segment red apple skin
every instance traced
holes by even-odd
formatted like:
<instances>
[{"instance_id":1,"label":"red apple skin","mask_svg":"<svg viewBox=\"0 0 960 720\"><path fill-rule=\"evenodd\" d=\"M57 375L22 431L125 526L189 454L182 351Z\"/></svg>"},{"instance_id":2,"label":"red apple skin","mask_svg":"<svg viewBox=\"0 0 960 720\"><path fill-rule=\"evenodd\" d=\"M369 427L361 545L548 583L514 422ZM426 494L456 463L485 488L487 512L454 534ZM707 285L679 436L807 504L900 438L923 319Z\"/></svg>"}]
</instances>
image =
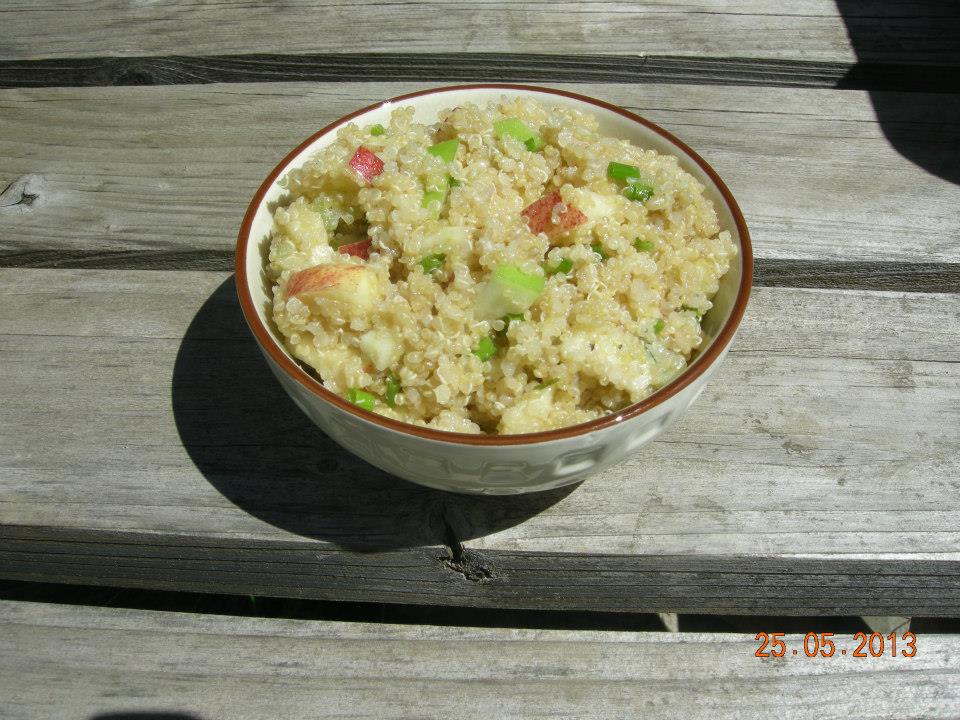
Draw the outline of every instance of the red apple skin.
<instances>
[{"instance_id":1,"label":"red apple skin","mask_svg":"<svg viewBox=\"0 0 960 720\"><path fill-rule=\"evenodd\" d=\"M337 286L350 279L356 273L361 273L365 270L362 266L340 265L321 265L296 272L290 278L287 285L286 293L288 297L298 297L307 295Z\"/></svg>"},{"instance_id":2,"label":"red apple skin","mask_svg":"<svg viewBox=\"0 0 960 720\"><path fill-rule=\"evenodd\" d=\"M337 252L340 253L357 257L365 260L369 258L369 250L372 241L368 238L367 240L342 245L337 248Z\"/></svg>"},{"instance_id":3,"label":"red apple skin","mask_svg":"<svg viewBox=\"0 0 960 720\"><path fill-rule=\"evenodd\" d=\"M348 164L363 180L367 185L371 184L374 178L382 173L384 165L383 161L379 157L369 150L361 146L356 151Z\"/></svg>"},{"instance_id":4,"label":"red apple skin","mask_svg":"<svg viewBox=\"0 0 960 720\"><path fill-rule=\"evenodd\" d=\"M572 205L568 205L566 209L559 217L559 223L552 223L552 215L554 207L563 202L560 193L555 190L539 199L523 210L521 214L527 221L528 226L533 233L544 233L551 238L569 231L585 222L588 218L581 211Z\"/></svg>"}]
</instances>

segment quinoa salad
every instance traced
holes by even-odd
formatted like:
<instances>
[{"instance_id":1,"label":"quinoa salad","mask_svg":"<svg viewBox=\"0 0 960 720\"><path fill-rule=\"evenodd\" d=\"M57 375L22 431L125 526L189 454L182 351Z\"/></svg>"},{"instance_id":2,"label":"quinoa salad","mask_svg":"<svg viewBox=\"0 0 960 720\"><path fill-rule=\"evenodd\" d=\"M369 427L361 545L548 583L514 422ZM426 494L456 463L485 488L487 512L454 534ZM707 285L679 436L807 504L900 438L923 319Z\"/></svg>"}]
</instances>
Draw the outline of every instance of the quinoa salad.
<instances>
[{"instance_id":1,"label":"quinoa salad","mask_svg":"<svg viewBox=\"0 0 960 720\"><path fill-rule=\"evenodd\" d=\"M272 318L290 352L317 375L327 389L362 408L408 423L451 432L503 434L538 432L590 421L640 401L681 374L703 341L701 320L738 250L728 232L720 232L717 214L702 185L670 157L600 133L595 117L568 107L548 107L524 96L480 105L464 104L441 113L436 124L415 123L413 107L394 109L387 125L344 125L334 141L280 179L286 192L275 211L266 273L273 290Z\"/></svg>"}]
</instances>

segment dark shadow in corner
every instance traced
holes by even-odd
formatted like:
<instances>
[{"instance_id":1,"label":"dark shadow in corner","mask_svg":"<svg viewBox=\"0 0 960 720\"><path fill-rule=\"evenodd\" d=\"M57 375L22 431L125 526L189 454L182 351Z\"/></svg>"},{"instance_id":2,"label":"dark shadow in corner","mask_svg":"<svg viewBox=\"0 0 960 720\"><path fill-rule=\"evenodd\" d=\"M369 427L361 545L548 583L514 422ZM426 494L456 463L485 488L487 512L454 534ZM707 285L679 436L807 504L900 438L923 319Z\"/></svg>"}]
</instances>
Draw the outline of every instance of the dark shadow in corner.
<instances>
[{"instance_id":1,"label":"dark shadow in corner","mask_svg":"<svg viewBox=\"0 0 960 720\"><path fill-rule=\"evenodd\" d=\"M577 486L536 494L498 497L456 495L410 484L375 468L337 446L298 409L271 374L242 317L233 282L230 277L207 299L192 321L179 348L172 379L172 406L180 438L194 463L212 485L238 507L275 526L308 537L322 539L353 550L375 550L455 543L509 528L557 503Z\"/></svg>"},{"instance_id":2,"label":"dark shadow in corner","mask_svg":"<svg viewBox=\"0 0 960 720\"><path fill-rule=\"evenodd\" d=\"M905 157L934 175L960 185L960 55L960 3L926 0L907 3L884 3L861 0L837 0L837 6L844 20L858 62L840 83L839 87L868 89L882 132L892 146Z\"/></svg>"}]
</instances>

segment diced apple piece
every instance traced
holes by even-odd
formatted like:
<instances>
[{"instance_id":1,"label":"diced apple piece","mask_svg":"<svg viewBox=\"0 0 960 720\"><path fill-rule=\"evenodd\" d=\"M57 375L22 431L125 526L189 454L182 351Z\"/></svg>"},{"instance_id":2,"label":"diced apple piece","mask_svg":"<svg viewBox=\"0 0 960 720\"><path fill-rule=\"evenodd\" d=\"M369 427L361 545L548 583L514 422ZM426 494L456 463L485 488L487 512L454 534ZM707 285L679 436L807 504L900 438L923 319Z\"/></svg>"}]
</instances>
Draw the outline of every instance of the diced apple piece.
<instances>
[{"instance_id":1,"label":"diced apple piece","mask_svg":"<svg viewBox=\"0 0 960 720\"><path fill-rule=\"evenodd\" d=\"M413 249L417 255L441 253L452 255L462 254L468 250L470 244L469 231L465 228L457 226L446 226L419 238Z\"/></svg>"},{"instance_id":2,"label":"diced apple piece","mask_svg":"<svg viewBox=\"0 0 960 720\"><path fill-rule=\"evenodd\" d=\"M297 272L290 277L286 290L287 297L296 297L302 301L314 301L320 303L331 301L346 309L351 309L360 314L366 314L375 308L382 294L379 279L373 270L361 265L328 264L313 267Z\"/></svg>"},{"instance_id":3,"label":"diced apple piece","mask_svg":"<svg viewBox=\"0 0 960 720\"><path fill-rule=\"evenodd\" d=\"M504 265L497 268L479 294L475 308L476 317L482 320L493 320L509 314L523 313L534 304L545 286L545 279L542 275L524 272L515 266Z\"/></svg>"},{"instance_id":4,"label":"diced apple piece","mask_svg":"<svg viewBox=\"0 0 960 720\"><path fill-rule=\"evenodd\" d=\"M565 233L585 222L587 218L580 210L571 205L567 205L566 209L554 218L554 208L563 202L559 191L555 190L536 201L523 210L521 214L527 221L528 226L533 233L545 233L548 237L552 238Z\"/></svg>"},{"instance_id":5,"label":"diced apple piece","mask_svg":"<svg viewBox=\"0 0 960 720\"><path fill-rule=\"evenodd\" d=\"M338 253L354 256L363 259L369 259L369 249L372 241L368 238L367 240L341 245L336 249Z\"/></svg>"},{"instance_id":6,"label":"diced apple piece","mask_svg":"<svg viewBox=\"0 0 960 720\"><path fill-rule=\"evenodd\" d=\"M349 166L356 171L366 184L371 184L374 178L382 173L384 165L383 161L379 157L369 150L361 146L356 151L349 162Z\"/></svg>"},{"instance_id":7,"label":"diced apple piece","mask_svg":"<svg viewBox=\"0 0 960 720\"><path fill-rule=\"evenodd\" d=\"M359 343L361 349L374 365L378 371L383 371L391 367L399 357L400 346L394 334L384 329L373 329L360 336Z\"/></svg>"},{"instance_id":8,"label":"diced apple piece","mask_svg":"<svg viewBox=\"0 0 960 720\"><path fill-rule=\"evenodd\" d=\"M578 199L587 221L595 223L605 217L609 217L615 211L615 200L596 192L588 190L582 190Z\"/></svg>"}]
</instances>

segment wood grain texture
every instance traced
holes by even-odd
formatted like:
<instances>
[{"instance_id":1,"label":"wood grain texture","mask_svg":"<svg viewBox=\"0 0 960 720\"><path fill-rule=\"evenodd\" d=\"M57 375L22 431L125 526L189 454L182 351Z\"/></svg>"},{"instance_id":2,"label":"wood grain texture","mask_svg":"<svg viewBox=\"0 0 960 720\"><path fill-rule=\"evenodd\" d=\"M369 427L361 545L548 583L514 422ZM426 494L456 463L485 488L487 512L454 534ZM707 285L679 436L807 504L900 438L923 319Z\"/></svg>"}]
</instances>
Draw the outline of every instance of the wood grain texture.
<instances>
[{"instance_id":1,"label":"wood grain texture","mask_svg":"<svg viewBox=\"0 0 960 720\"><path fill-rule=\"evenodd\" d=\"M281 540L267 541L0 525L0 577L19 581L306 599L508 609L644 613L677 613L761 615L892 615L954 617L960 612L960 562L932 560L864 560L748 557L702 553L698 555L625 555L497 550L479 552L458 547L418 547L352 553L316 542Z\"/></svg>"},{"instance_id":2,"label":"wood grain texture","mask_svg":"<svg viewBox=\"0 0 960 720\"><path fill-rule=\"evenodd\" d=\"M326 52L443 52L455 49L472 52L556 52L559 47L568 53L696 55L803 58L830 61L850 61L854 54L837 6L828 0L803 0L783 9L761 1L676 3L662 0L640 4L604 1L537 3L431 1L357 4L332 1L299 0L281 5L248 2L212 5L194 0L175 4L123 3L95 0L81 4L49 1L40 5L22 0L6 2L2 14L5 31L0 53L2 59L178 54L201 55L281 51L287 54ZM880 49L905 31L920 35L916 43L923 58L933 60L952 53L944 35L929 31L924 15L905 2L897 2L897 12L884 8L863 13L856 21ZM945 32L956 25L956 12L946 7L935 13ZM912 60L903 48L899 55Z\"/></svg>"},{"instance_id":3,"label":"wood grain texture","mask_svg":"<svg viewBox=\"0 0 960 720\"><path fill-rule=\"evenodd\" d=\"M920 635L917 656L858 659L838 656L857 647L848 638L836 638L837 657L762 660L753 656L758 644L750 634L583 632L420 627L240 618L6 602L0 605L0 626L8 652L0 653L0 709L8 720L129 717L138 711L181 720L276 717L377 718L577 717L586 719L634 717L640 707L645 718L806 718L815 702L818 718L903 717L950 718L960 713L960 641L949 635ZM788 648L801 648L803 635L788 635Z\"/></svg>"},{"instance_id":4,"label":"wood grain texture","mask_svg":"<svg viewBox=\"0 0 960 720\"><path fill-rule=\"evenodd\" d=\"M813 581L793 595L749 581L737 599L709 592L716 583L696 570L702 593L686 597L685 611L796 612L921 615L952 612L956 590L937 594L923 578L916 596L904 580L924 560L945 560L942 572L955 574L960 538L957 517L960 397L960 296L757 288L732 352L687 417L646 450L575 488L507 499L460 497L408 485L372 468L332 444L287 400L267 369L240 317L231 283L223 273L2 270L0 285L0 524L41 528L31 542L53 541L49 551L30 545L33 569L25 570L23 556L3 555L6 573L73 582L134 582L133 575L114 579L117 564L108 550L96 550L81 574L75 541L55 535L63 529L134 533L145 548L186 535L199 543L244 542L265 550L301 538L334 578L316 591L326 597L350 595L366 577L362 595L398 602L470 602L500 606L641 609L676 612L685 597L603 591L636 580L642 558L706 553L750 556L756 560L818 556L804 572L825 574L842 556L870 560L869 567L831 595ZM159 583L178 568L202 584L216 556L206 555L201 563L141 568L138 582ZM423 583L377 585L383 557ZM247 579L230 592L267 592L279 583ZM551 571L566 567L570 576L561 583L547 583ZM240 555L228 553L214 564L224 569ZM52 556L61 550L75 556L65 563ZM882 576L888 572L899 578L888 586Z\"/></svg>"},{"instance_id":5,"label":"wood grain texture","mask_svg":"<svg viewBox=\"0 0 960 720\"><path fill-rule=\"evenodd\" d=\"M929 66L900 63L851 63L802 60L666 56L472 53L371 53L288 55L246 54L242 55L43 59L39 60L0 60L0 87L80 87L309 81L314 82L401 81L442 82L502 82L661 83L785 87L812 87L911 92L960 92L960 66L940 64L933 72Z\"/></svg>"},{"instance_id":6,"label":"wood grain texture","mask_svg":"<svg viewBox=\"0 0 960 720\"><path fill-rule=\"evenodd\" d=\"M247 202L264 176L286 152L325 124L350 111L383 98L418 88L423 84L371 83L329 84L275 83L152 88L0 90L4 126L0 138L0 185L11 184L0 205L0 254L13 256L45 250L98 253L125 251L201 252L230 250ZM761 258L843 261L960 262L960 186L942 178L959 169L954 152L960 96L888 93L882 126L868 94L854 91L609 84L562 86L626 106L674 131L716 167L739 199L753 234L756 253Z\"/></svg>"}]
</instances>

